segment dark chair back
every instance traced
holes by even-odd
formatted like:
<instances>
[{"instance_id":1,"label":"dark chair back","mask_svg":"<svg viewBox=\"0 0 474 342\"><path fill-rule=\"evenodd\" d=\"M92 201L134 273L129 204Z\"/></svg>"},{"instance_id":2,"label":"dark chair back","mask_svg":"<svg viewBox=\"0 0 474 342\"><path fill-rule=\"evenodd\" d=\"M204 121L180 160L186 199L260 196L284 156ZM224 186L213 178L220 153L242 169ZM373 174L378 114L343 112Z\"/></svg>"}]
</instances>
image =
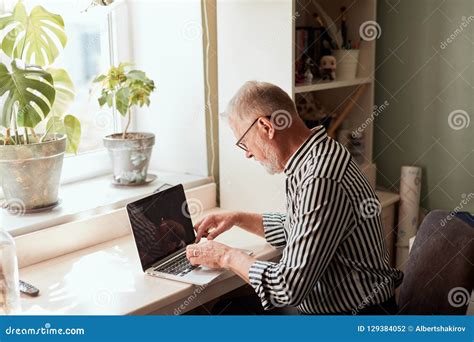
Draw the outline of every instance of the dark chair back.
<instances>
[{"instance_id":1,"label":"dark chair back","mask_svg":"<svg viewBox=\"0 0 474 342\"><path fill-rule=\"evenodd\" d=\"M404 278L400 290L399 304L400 314L425 315L437 314L448 315L465 315L474 285L474 227L446 211L434 210L427 215L420 226L406 265Z\"/></svg>"}]
</instances>

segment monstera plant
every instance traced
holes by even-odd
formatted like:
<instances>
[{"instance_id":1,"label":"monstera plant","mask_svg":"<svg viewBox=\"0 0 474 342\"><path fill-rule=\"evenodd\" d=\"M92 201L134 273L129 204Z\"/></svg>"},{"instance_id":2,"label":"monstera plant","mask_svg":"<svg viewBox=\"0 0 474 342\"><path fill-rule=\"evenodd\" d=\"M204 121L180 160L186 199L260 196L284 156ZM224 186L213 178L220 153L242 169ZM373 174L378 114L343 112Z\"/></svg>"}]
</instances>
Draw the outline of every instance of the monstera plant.
<instances>
[{"instance_id":1,"label":"monstera plant","mask_svg":"<svg viewBox=\"0 0 474 342\"><path fill-rule=\"evenodd\" d=\"M69 105L75 98L74 86L67 72L63 69L53 67L54 62L67 42L62 16L50 12L40 6L35 6L28 15L23 3L19 1L12 12L0 16L0 51L7 57L8 62L0 64L0 92L2 107L0 113L0 177L5 198L5 207L32 210L47 208L56 205L58 201L57 196L64 152L77 153L81 132L80 123L76 117L66 113ZM41 127L41 132L37 132L37 127Z\"/></svg>"}]
</instances>

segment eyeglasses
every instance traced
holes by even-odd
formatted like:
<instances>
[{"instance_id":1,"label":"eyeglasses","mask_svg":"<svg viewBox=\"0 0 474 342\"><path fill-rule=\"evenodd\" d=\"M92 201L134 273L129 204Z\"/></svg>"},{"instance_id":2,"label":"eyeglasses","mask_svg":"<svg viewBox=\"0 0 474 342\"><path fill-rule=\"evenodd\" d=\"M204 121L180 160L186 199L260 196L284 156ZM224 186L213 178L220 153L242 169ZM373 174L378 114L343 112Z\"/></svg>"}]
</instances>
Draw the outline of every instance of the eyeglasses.
<instances>
[{"instance_id":1,"label":"eyeglasses","mask_svg":"<svg viewBox=\"0 0 474 342\"><path fill-rule=\"evenodd\" d=\"M271 118L271 116L263 116L256 118L253 122L236 143L236 146L247 152L248 152L248 148L247 147L242 141L246 135L260 118L263 117L267 118Z\"/></svg>"}]
</instances>

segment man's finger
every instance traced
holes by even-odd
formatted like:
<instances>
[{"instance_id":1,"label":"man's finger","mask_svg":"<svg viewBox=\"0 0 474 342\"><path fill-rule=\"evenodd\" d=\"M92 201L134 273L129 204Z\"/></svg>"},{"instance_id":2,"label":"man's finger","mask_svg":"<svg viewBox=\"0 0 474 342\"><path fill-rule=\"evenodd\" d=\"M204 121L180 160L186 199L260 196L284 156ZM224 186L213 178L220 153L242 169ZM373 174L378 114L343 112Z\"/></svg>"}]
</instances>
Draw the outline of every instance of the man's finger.
<instances>
[{"instance_id":1,"label":"man's finger","mask_svg":"<svg viewBox=\"0 0 474 342\"><path fill-rule=\"evenodd\" d=\"M189 261L193 266L200 265L198 262L198 258L194 257L190 257L192 258L189 258Z\"/></svg>"},{"instance_id":2,"label":"man's finger","mask_svg":"<svg viewBox=\"0 0 474 342\"><path fill-rule=\"evenodd\" d=\"M209 216L205 218L197 228L196 243L200 241L203 236L207 236L209 228L212 226L212 220L211 216Z\"/></svg>"},{"instance_id":3,"label":"man's finger","mask_svg":"<svg viewBox=\"0 0 474 342\"><path fill-rule=\"evenodd\" d=\"M196 228L197 235L196 233L196 238L195 242L197 243L202 239L200 238L207 235L207 230L205 224L205 222L202 222L200 226Z\"/></svg>"},{"instance_id":4,"label":"man's finger","mask_svg":"<svg viewBox=\"0 0 474 342\"><path fill-rule=\"evenodd\" d=\"M194 224L194 228L197 232L199 227L207 218L207 216L201 219L196 223Z\"/></svg>"},{"instance_id":5,"label":"man's finger","mask_svg":"<svg viewBox=\"0 0 474 342\"><path fill-rule=\"evenodd\" d=\"M194 228L196 231L197 232L204 222L205 221L207 220L207 217L206 217L202 219L197 222L194 226Z\"/></svg>"},{"instance_id":6,"label":"man's finger","mask_svg":"<svg viewBox=\"0 0 474 342\"><path fill-rule=\"evenodd\" d=\"M208 233L207 239L210 240L212 240L219 235L225 230L224 227L224 223L222 223L215 228L215 229Z\"/></svg>"},{"instance_id":7,"label":"man's finger","mask_svg":"<svg viewBox=\"0 0 474 342\"><path fill-rule=\"evenodd\" d=\"M200 248L195 244L191 244L186 247L186 256L188 259L193 258L195 258L199 256L200 254L199 252Z\"/></svg>"},{"instance_id":8,"label":"man's finger","mask_svg":"<svg viewBox=\"0 0 474 342\"><path fill-rule=\"evenodd\" d=\"M192 252L193 248L192 246L194 245L188 245L186 248L186 256L188 260L192 257Z\"/></svg>"}]
</instances>

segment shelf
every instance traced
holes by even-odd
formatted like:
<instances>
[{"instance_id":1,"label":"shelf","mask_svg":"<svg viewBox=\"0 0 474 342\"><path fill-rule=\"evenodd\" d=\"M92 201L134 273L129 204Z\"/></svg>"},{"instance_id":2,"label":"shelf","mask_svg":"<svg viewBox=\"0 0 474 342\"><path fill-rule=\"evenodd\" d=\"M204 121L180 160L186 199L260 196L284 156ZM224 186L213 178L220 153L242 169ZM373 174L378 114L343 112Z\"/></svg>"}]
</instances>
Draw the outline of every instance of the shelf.
<instances>
[{"instance_id":1,"label":"shelf","mask_svg":"<svg viewBox=\"0 0 474 342\"><path fill-rule=\"evenodd\" d=\"M400 196L399 194L381 190L376 190L376 193L380 201L382 209L383 208L384 208L396 203L400 200Z\"/></svg>"},{"instance_id":2,"label":"shelf","mask_svg":"<svg viewBox=\"0 0 474 342\"><path fill-rule=\"evenodd\" d=\"M319 80L314 82L311 84L304 84L304 83L296 85L294 92L297 93L302 93L316 91L331 89L354 86L357 85L371 83L373 79L369 77L367 78L358 78L346 80L323 81Z\"/></svg>"}]
</instances>

